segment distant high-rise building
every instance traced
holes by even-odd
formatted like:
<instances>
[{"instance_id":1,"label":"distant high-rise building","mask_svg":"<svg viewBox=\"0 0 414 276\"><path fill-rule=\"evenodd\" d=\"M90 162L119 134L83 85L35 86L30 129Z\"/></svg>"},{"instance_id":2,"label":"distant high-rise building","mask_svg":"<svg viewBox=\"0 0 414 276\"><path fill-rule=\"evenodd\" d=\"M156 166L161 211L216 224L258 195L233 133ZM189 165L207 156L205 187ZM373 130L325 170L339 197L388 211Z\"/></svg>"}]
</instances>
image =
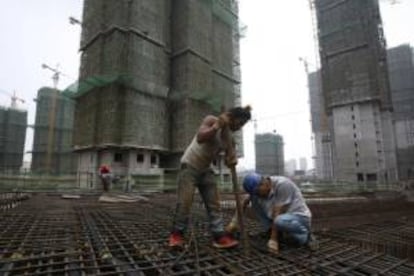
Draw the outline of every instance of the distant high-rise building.
<instances>
[{"instance_id":1,"label":"distant high-rise building","mask_svg":"<svg viewBox=\"0 0 414 276\"><path fill-rule=\"evenodd\" d=\"M300 158L299 159L299 169L306 172L307 170L307 159L303 157L302 157Z\"/></svg>"},{"instance_id":2,"label":"distant high-rise building","mask_svg":"<svg viewBox=\"0 0 414 276\"><path fill-rule=\"evenodd\" d=\"M414 179L414 63L413 50L410 45L403 45L389 49L387 53L388 68L393 106L393 115L396 135L397 155L397 161L399 176L401 180Z\"/></svg>"},{"instance_id":3,"label":"distant high-rise building","mask_svg":"<svg viewBox=\"0 0 414 276\"><path fill-rule=\"evenodd\" d=\"M366 182L380 182L395 181L398 177L396 164L395 139L392 121L392 106L387 69L386 51L378 0L367 1L353 0L315 0L318 25L318 32L321 60L321 76L325 107L331 132L334 178L341 180Z\"/></svg>"},{"instance_id":4,"label":"distant high-rise building","mask_svg":"<svg viewBox=\"0 0 414 276\"><path fill-rule=\"evenodd\" d=\"M59 174L71 174L75 172L76 168L76 160L73 151L72 139L73 133L74 107L74 101L67 96L52 88L44 87L39 89L36 101L36 114L35 118L31 168L33 172Z\"/></svg>"},{"instance_id":5,"label":"distant high-rise building","mask_svg":"<svg viewBox=\"0 0 414 276\"><path fill-rule=\"evenodd\" d=\"M289 176L293 176L295 172L297 169L297 163L296 159L291 159L285 162L285 174Z\"/></svg>"},{"instance_id":6,"label":"distant high-rise building","mask_svg":"<svg viewBox=\"0 0 414 276\"><path fill-rule=\"evenodd\" d=\"M104 163L110 165L115 174L125 176L162 178L167 169L178 168L181 155L193 137L203 117L209 114L217 114L224 108L228 109L240 103L240 79L238 1L207 1L203 0L161 1L148 0L136 1L123 0L101 1L85 0L82 23L80 84L75 90L76 104L74 146L79 158L79 180L82 185L94 186L98 166Z\"/></svg>"},{"instance_id":7,"label":"distant high-rise building","mask_svg":"<svg viewBox=\"0 0 414 276\"><path fill-rule=\"evenodd\" d=\"M314 154L313 158L314 162L316 176L320 179L330 180L333 176L332 151L332 146L328 124L328 116L326 115L325 108L321 86L320 71L313 72L308 75L308 83L310 98L311 117L314 147Z\"/></svg>"},{"instance_id":8,"label":"distant high-rise building","mask_svg":"<svg viewBox=\"0 0 414 276\"><path fill-rule=\"evenodd\" d=\"M20 169L23 163L24 150L27 124L27 111L13 108L0 107L0 172L18 172Z\"/></svg>"},{"instance_id":9,"label":"distant high-rise building","mask_svg":"<svg viewBox=\"0 0 414 276\"><path fill-rule=\"evenodd\" d=\"M281 135L270 133L263 134L255 134L255 145L256 167L256 171L259 173L269 175L284 175L284 148L283 139Z\"/></svg>"}]
</instances>

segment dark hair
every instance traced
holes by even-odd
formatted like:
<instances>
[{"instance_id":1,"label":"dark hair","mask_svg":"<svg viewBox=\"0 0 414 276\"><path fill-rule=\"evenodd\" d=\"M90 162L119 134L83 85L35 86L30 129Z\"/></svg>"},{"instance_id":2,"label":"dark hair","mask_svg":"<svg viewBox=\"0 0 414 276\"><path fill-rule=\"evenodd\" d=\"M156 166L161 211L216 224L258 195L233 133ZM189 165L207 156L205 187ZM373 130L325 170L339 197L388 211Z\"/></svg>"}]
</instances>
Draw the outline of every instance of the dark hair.
<instances>
[{"instance_id":1,"label":"dark hair","mask_svg":"<svg viewBox=\"0 0 414 276\"><path fill-rule=\"evenodd\" d=\"M229 110L228 112L232 118L236 119L240 119L245 122L246 122L251 119L251 108L249 105L245 107L235 107Z\"/></svg>"}]
</instances>

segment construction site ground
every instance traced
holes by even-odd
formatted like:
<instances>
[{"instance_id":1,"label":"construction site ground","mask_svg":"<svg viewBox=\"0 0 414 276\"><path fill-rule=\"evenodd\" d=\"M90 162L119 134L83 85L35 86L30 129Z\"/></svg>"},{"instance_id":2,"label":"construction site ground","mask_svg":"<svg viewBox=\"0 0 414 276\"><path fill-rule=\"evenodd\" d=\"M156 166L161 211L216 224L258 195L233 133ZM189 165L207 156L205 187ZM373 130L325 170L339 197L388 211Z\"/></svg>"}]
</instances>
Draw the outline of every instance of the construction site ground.
<instances>
[{"instance_id":1,"label":"construction site ground","mask_svg":"<svg viewBox=\"0 0 414 276\"><path fill-rule=\"evenodd\" d=\"M321 247L313 252L304 247L295 248L283 246L280 254L276 255L266 252L265 242L251 237L261 231L258 223L247 213L249 217L245 222L245 228L250 236L247 249L243 241L236 249L219 250L212 247L204 206L197 195L193 205L190 227L186 237L187 243L183 250L171 250L167 245L176 199L175 194L154 193L143 196L109 195L109 198L121 198L123 202L99 202L99 194L64 195L57 193L2 193L0 197L0 275L214 275L414 275L414 204L397 197L382 198L357 196L351 199L331 200L314 198L308 201L313 214L313 229ZM225 193L222 197L222 206L225 222L229 221L235 210L234 195Z\"/></svg>"}]
</instances>

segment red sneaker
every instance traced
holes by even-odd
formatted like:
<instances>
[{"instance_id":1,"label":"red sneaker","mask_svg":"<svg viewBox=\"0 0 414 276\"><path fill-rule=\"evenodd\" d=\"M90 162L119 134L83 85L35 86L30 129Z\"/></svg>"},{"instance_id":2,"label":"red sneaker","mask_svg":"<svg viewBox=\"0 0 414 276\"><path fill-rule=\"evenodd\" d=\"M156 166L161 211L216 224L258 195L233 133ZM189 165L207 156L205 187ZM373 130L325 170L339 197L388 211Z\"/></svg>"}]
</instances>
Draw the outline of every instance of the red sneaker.
<instances>
[{"instance_id":1,"label":"red sneaker","mask_svg":"<svg viewBox=\"0 0 414 276\"><path fill-rule=\"evenodd\" d=\"M183 247L184 243L184 239L182 234L180 232L176 231L174 232L172 232L169 237L169 247Z\"/></svg>"},{"instance_id":2,"label":"red sneaker","mask_svg":"<svg viewBox=\"0 0 414 276\"><path fill-rule=\"evenodd\" d=\"M214 239L213 244L214 247L219 248L224 248L224 249L236 247L237 246L239 242L227 234L226 234Z\"/></svg>"}]
</instances>

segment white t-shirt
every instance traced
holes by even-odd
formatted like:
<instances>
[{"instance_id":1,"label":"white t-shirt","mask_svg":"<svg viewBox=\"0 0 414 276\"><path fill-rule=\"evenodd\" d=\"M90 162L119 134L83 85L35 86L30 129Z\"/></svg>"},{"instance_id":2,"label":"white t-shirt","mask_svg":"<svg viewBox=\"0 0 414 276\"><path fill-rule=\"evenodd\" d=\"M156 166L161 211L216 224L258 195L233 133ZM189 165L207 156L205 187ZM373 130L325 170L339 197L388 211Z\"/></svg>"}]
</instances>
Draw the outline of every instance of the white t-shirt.
<instances>
[{"instance_id":1,"label":"white t-shirt","mask_svg":"<svg viewBox=\"0 0 414 276\"><path fill-rule=\"evenodd\" d=\"M311 218L311 213L299 188L289 179L285 177L281 176L271 176L271 183L272 185L271 190L267 198L259 198L259 203L263 208L266 212L267 216L271 219L274 206L287 206L286 213L295 214Z\"/></svg>"}]
</instances>

